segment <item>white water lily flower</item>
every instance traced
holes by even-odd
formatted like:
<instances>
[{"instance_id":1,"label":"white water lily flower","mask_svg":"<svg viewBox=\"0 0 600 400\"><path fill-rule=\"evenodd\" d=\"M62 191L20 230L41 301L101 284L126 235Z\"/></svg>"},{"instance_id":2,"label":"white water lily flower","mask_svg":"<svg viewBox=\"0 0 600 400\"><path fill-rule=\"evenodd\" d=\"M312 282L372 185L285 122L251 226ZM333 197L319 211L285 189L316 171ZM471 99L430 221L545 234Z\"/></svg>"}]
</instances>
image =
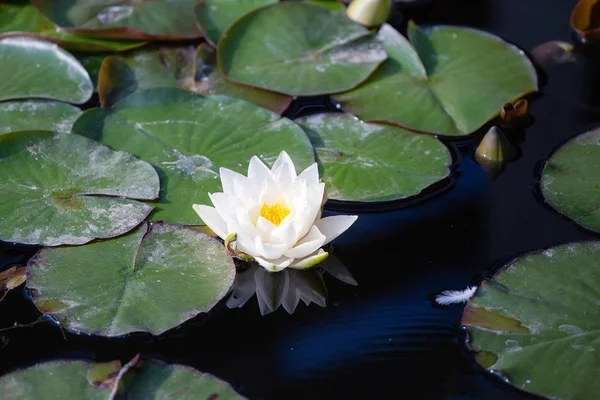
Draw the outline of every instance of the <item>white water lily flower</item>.
<instances>
[{"instance_id":1,"label":"white water lily flower","mask_svg":"<svg viewBox=\"0 0 600 400\"><path fill-rule=\"evenodd\" d=\"M299 269L309 268L326 259L329 254L320 248L330 242L350 227L356 220L358 216L333 216L320 219L325 185L320 181L316 162L298 175L290 156L283 150L270 170L256 155L250 160L247 177L225 168L220 169L223 192L208 194L215 207L194 204L193 208L202 219L218 236L227 241L232 235L236 235L236 250L251 256L262 266L270 271L280 271L287 267Z\"/></svg>"}]
</instances>

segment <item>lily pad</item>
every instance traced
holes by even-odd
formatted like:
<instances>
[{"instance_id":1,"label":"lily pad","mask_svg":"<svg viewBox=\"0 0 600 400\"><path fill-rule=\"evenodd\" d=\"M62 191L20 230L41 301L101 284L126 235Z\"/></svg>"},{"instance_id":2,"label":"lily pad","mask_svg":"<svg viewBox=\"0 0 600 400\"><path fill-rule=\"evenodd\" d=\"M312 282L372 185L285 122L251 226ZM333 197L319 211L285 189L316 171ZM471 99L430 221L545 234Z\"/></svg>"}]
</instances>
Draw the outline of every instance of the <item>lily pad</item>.
<instances>
[{"instance_id":1,"label":"lily pad","mask_svg":"<svg viewBox=\"0 0 600 400\"><path fill-rule=\"evenodd\" d=\"M239 18L251 11L266 5L275 3L279 0L201 0L196 7L196 16L199 27L207 41L214 45L217 44L223 33Z\"/></svg>"},{"instance_id":2,"label":"lily pad","mask_svg":"<svg viewBox=\"0 0 600 400\"><path fill-rule=\"evenodd\" d=\"M291 121L267 110L243 101L222 96L203 97L180 89L158 88L135 93L119 102L111 110L95 109L85 111L73 126L73 131L97 140L115 149L127 151L152 164L159 173L161 184L160 198L150 219L173 223L198 224L200 220L192 208L191 204L211 204L207 193L222 191L218 172L220 166L245 174L252 156L257 155L270 166L282 150L287 150L300 171L314 162L312 146L303 131Z\"/></svg>"},{"instance_id":3,"label":"lily pad","mask_svg":"<svg viewBox=\"0 0 600 400\"><path fill-rule=\"evenodd\" d=\"M367 29L353 22L341 13L329 10L317 5L301 2L285 2L262 7L247 14L238 20L228 29L219 42L217 58L220 71L231 80L245 84L290 95L313 95L333 93L348 90L355 87L367 78L387 56L380 43Z\"/></svg>"},{"instance_id":4,"label":"lily pad","mask_svg":"<svg viewBox=\"0 0 600 400\"><path fill-rule=\"evenodd\" d=\"M48 248L43 249L29 262L27 287L31 290L34 303L42 312L53 316L63 327L77 331L108 336L118 336L133 332L142 331L158 335L201 313L207 312L228 292L234 281L235 271L233 261L220 242L198 229L192 227L154 223L149 226L145 223L129 234L109 240L99 241L83 246Z\"/></svg>"},{"instance_id":5,"label":"lily pad","mask_svg":"<svg viewBox=\"0 0 600 400\"><path fill-rule=\"evenodd\" d=\"M102 107L108 107L125 97L137 91L160 87L176 87L200 94L211 95L224 95L245 100L278 113L282 113L289 106L292 97L234 83L223 78L216 68L216 57L215 50L202 43L196 50L193 46L173 47L147 48L122 56L110 56L105 59L100 73L99 94Z\"/></svg>"},{"instance_id":6,"label":"lily pad","mask_svg":"<svg viewBox=\"0 0 600 400\"><path fill-rule=\"evenodd\" d=\"M248 101L259 106L280 114L284 112L292 101L292 97L278 93L252 87L235 83L228 80L218 71L216 64L216 51L209 46L202 44L197 49L196 54L195 79L192 85L187 86L188 89L200 94L211 95L223 95Z\"/></svg>"},{"instance_id":7,"label":"lily pad","mask_svg":"<svg viewBox=\"0 0 600 400\"><path fill-rule=\"evenodd\" d=\"M319 114L301 118L296 121L307 133L315 149L319 165L321 179L326 183L327 197L333 200L363 202L375 202L401 199L416 195L429 186L449 176L452 158L447 148L437 139L431 136L415 133L395 126L366 123L358 120L347 114L329 113L331 114Z\"/></svg>"},{"instance_id":8,"label":"lily pad","mask_svg":"<svg viewBox=\"0 0 600 400\"><path fill-rule=\"evenodd\" d=\"M572 219L579 225L600 233L600 127L574 138L562 146L550 157L544 168L540 184L543 196L548 203L559 212Z\"/></svg>"},{"instance_id":9,"label":"lily pad","mask_svg":"<svg viewBox=\"0 0 600 400\"><path fill-rule=\"evenodd\" d=\"M86 102L91 96L93 92L93 85L87 72L76 59L53 43L27 38L5 38L0 40L0 101L13 99L34 98L42 98L63 101L78 104Z\"/></svg>"},{"instance_id":10,"label":"lily pad","mask_svg":"<svg viewBox=\"0 0 600 400\"><path fill-rule=\"evenodd\" d=\"M63 0L32 0L31 3L37 7L42 13L55 23L62 27L78 28L70 31L86 36L108 38L177 40L199 38L201 35L196 26L194 7L199 0L178 0L175 5L171 0L129 1L124 3L113 0L85 0L81 1Z\"/></svg>"},{"instance_id":11,"label":"lily pad","mask_svg":"<svg viewBox=\"0 0 600 400\"><path fill-rule=\"evenodd\" d=\"M81 113L81 109L66 103L47 100L15 100L15 101L0 102L0 134L14 131L37 130L48 130L63 133L69 133L74 122Z\"/></svg>"},{"instance_id":12,"label":"lily pad","mask_svg":"<svg viewBox=\"0 0 600 400\"><path fill-rule=\"evenodd\" d=\"M83 399L96 400L124 399L137 400L156 400L176 397L181 400L203 399L238 400L244 399L227 383L208 373L202 373L186 366L174 364L169 365L153 360L143 360L131 366L127 365L122 368L119 361L104 363L70 360L62 360L38 364L31 367L15 371L0 377L0 384L4 389L0 399L9 400ZM115 383L119 385L119 391L113 390Z\"/></svg>"},{"instance_id":13,"label":"lily pad","mask_svg":"<svg viewBox=\"0 0 600 400\"><path fill-rule=\"evenodd\" d=\"M511 262L490 280L481 284L475 295L466 305L462 322L469 330L470 344L476 355L476 360L486 369L502 375L511 384L523 390L554 399L583 399L600 391L600 384L595 373L600 365L600 295L596 289L600 282L600 242L581 242L561 245L526 255Z\"/></svg>"},{"instance_id":14,"label":"lily pad","mask_svg":"<svg viewBox=\"0 0 600 400\"><path fill-rule=\"evenodd\" d=\"M410 42L388 24L384 25L377 34L390 58L365 82L355 89L345 93L334 95L334 99L346 110L364 120L373 121L385 121L419 131L444 135L458 136L470 134L497 115L503 104L511 102L527 93L537 90L537 76L533 66L523 51L495 36L475 29L450 26L436 26L421 28L410 22L408 30Z\"/></svg>"},{"instance_id":15,"label":"lily pad","mask_svg":"<svg viewBox=\"0 0 600 400\"><path fill-rule=\"evenodd\" d=\"M34 7L30 5L0 5L0 37L11 37L22 36L51 41L70 51L100 52L107 51L123 51L135 48L144 45L146 42L131 40L115 40L91 38L75 34L60 28L44 16Z\"/></svg>"},{"instance_id":16,"label":"lily pad","mask_svg":"<svg viewBox=\"0 0 600 400\"><path fill-rule=\"evenodd\" d=\"M159 183L157 175L151 165L122 152L116 152L92 140L76 135L55 133L47 131L10 132L0 135L0 218L0 240L14 242L52 246L67 244L84 244L96 238L109 238L128 232L144 220L153 208L151 205L133 199L151 200L158 196Z\"/></svg>"}]
</instances>

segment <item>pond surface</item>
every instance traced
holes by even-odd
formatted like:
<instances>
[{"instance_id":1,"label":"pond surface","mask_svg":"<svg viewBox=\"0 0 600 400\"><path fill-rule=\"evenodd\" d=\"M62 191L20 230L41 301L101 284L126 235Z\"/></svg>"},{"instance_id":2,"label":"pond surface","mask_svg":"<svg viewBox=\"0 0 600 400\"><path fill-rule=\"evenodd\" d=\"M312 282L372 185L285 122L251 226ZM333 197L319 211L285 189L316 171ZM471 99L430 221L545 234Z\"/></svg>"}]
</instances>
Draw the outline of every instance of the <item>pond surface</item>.
<instances>
[{"instance_id":1,"label":"pond surface","mask_svg":"<svg viewBox=\"0 0 600 400\"><path fill-rule=\"evenodd\" d=\"M482 137L481 132L468 140L455 143L458 155L452 188L419 204L392 211L362 213L351 230L336 241L334 254L348 266L360 285L354 288L325 275L329 291L327 308L300 305L292 316L281 309L262 318L255 297L240 309L229 310L223 303L206 317L197 318L155 339L148 335L135 335L119 340L72 335L47 322L0 332L3 344L0 350L0 373L54 358L84 358L102 361L117 359L128 362L137 352L169 362L188 364L230 382L240 393L251 399L401 398L408 394L424 399L520 399L535 398L511 388L478 367L465 346L465 335L459 327L462 306L437 307L432 303L433 295L444 289L462 289L475 283L521 253L569 241L600 239L544 205L536 189L541 164L558 145L600 122L599 62L588 51L577 56L577 62L548 67L542 75L542 94L536 95L530 110L535 122L523 132L510 132L510 139L519 144L521 155L494 180L472 158L472 145ZM460 1L440 0L421 7L412 7L392 22L401 29L409 18L418 23L443 23L465 25L486 30L531 51L536 45L552 40L570 41L569 15L576 1L554 0L482 0ZM39 316L22 292L9 293L0 306L0 328L34 322ZM36 249L0 245L0 266L25 263ZM323 98L295 103L286 116L291 117L323 110Z\"/></svg>"}]
</instances>

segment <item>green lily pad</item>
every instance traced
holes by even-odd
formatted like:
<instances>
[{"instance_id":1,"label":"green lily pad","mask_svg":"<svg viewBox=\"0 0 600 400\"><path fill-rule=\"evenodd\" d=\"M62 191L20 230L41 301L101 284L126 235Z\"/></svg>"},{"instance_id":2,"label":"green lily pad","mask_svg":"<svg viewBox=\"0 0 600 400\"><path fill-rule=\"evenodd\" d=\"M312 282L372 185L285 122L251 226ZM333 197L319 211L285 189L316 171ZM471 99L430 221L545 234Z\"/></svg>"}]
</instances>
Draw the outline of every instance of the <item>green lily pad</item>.
<instances>
[{"instance_id":1,"label":"green lily pad","mask_svg":"<svg viewBox=\"0 0 600 400\"><path fill-rule=\"evenodd\" d=\"M367 78L387 56L380 43L367 29L353 22L339 12L331 11L313 4L300 2L285 2L262 7L247 14L238 20L228 29L219 42L217 57L220 71L231 80L245 84L290 95L313 95L333 93L348 90L355 87Z\"/></svg>"},{"instance_id":2,"label":"green lily pad","mask_svg":"<svg viewBox=\"0 0 600 400\"><path fill-rule=\"evenodd\" d=\"M342 2L337 0L290 0L292 1L296 1L305 2L321 6L332 11L343 13L345 13L346 9L346 5Z\"/></svg>"},{"instance_id":3,"label":"green lily pad","mask_svg":"<svg viewBox=\"0 0 600 400\"><path fill-rule=\"evenodd\" d=\"M186 366L173 364L167 365L152 360L145 361L137 368L133 370L131 378L125 376L123 383L123 398L130 400L160 400L164 399L193 400L201 399L212 400L245 400L245 398L238 394L229 384L210 374L200 372Z\"/></svg>"},{"instance_id":4,"label":"green lily pad","mask_svg":"<svg viewBox=\"0 0 600 400\"><path fill-rule=\"evenodd\" d=\"M144 45L146 42L131 40L113 40L84 37L60 28L44 16L34 7L30 5L10 5L0 5L0 38L5 37L12 37L19 36L30 37L53 42L70 51L98 52L109 51L123 51L135 48Z\"/></svg>"},{"instance_id":5,"label":"green lily pad","mask_svg":"<svg viewBox=\"0 0 600 400\"><path fill-rule=\"evenodd\" d=\"M215 50L202 43L196 50L193 46L175 47L146 48L123 56L110 56L106 58L100 72L99 93L101 104L105 107L109 107L116 102L137 91L153 88L164 87L175 87L206 95L224 95L245 100L278 113L282 113L289 105L293 98L284 95L238 84L225 80L216 68Z\"/></svg>"},{"instance_id":6,"label":"green lily pad","mask_svg":"<svg viewBox=\"0 0 600 400\"><path fill-rule=\"evenodd\" d=\"M544 198L552 207L562 214L572 219L578 224L593 231L600 232L600 128L599 128L578 136L566 143L553 154L547 162L544 168L540 184Z\"/></svg>"},{"instance_id":7,"label":"green lily pad","mask_svg":"<svg viewBox=\"0 0 600 400\"><path fill-rule=\"evenodd\" d=\"M93 87L88 73L74 57L60 48L56 44L28 38L5 38L0 40L0 101L15 99L32 98L42 98L63 101L78 104L86 102L91 96L93 92Z\"/></svg>"},{"instance_id":8,"label":"green lily pad","mask_svg":"<svg viewBox=\"0 0 600 400\"><path fill-rule=\"evenodd\" d=\"M292 101L292 97L290 96L235 83L228 80L218 71L216 64L216 51L208 45L202 44L197 48L196 55L195 78L192 86L187 88L197 93L208 95L223 95L248 101L254 104L280 114L284 112Z\"/></svg>"},{"instance_id":9,"label":"green lily pad","mask_svg":"<svg viewBox=\"0 0 600 400\"><path fill-rule=\"evenodd\" d=\"M135 93L119 102L111 109L94 109L84 112L73 126L73 132L87 136L118 150L127 151L152 164L159 173L161 184L160 198L150 219L174 223L197 224L201 222L192 208L192 204L211 204L207 193L222 191L218 172L220 166L245 174L252 156L257 155L270 166L282 150L287 150L299 171L314 162L312 147L304 132L293 122L267 110L243 101L222 96L204 97L178 89L158 88Z\"/></svg>"},{"instance_id":10,"label":"green lily pad","mask_svg":"<svg viewBox=\"0 0 600 400\"><path fill-rule=\"evenodd\" d=\"M101 66L104 60L108 55L105 53L96 54L84 53L74 53L73 55L75 56L88 73L92 81L94 87L94 91L97 92L98 90L98 82Z\"/></svg>"},{"instance_id":11,"label":"green lily pad","mask_svg":"<svg viewBox=\"0 0 600 400\"><path fill-rule=\"evenodd\" d=\"M416 195L429 186L445 178L449 175L452 158L447 148L437 139L432 136L414 133L395 126L365 123L347 114L330 113L313 115L295 120L307 133L315 149L320 168L321 179L325 182L328 199L345 201L368 202L396 200Z\"/></svg>"},{"instance_id":12,"label":"green lily pad","mask_svg":"<svg viewBox=\"0 0 600 400\"><path fill-rule=\"evenodd\" d=\"M239 18L251 11L266 5L275 3L279 0L201 0L196 7L196 16L199 28L204 34L207 41L214 45L217 44L223 33Z\"/></svg>"},{"instance_id":13,"label":"green lily pad","mask_svg":"<svg viewBox=\"0 0 600 400\"><path fill-rule=\"evenodd\" d=\"M73 123L81 113L81 109L66 103L47 100L15 100L15 101L0 102L0 134L16 131L35 130L48 130L63 133L70 133Z\"/></svg>"},{"instance_id":14,"label":"green lily pad","mask_svg":"<svg viewBox=\"0 0 600 400\"><path fill-rule=\"evenodd\" d=\"M450 26L436 26L421 28L410 22L408 31L410 42L389 25L383 25L378 36L390 58L367 81L354 90L333 96L343 109L354 114L363 120L376 121L385 121L419 131L438 134L457 136L470 134L497 115L502 105L537 89L537 76L533 66L523 51L495 36L475 29Z\"/></svg>"},{"instance_id":15,"label":"green lily pad","mask_svg":"<svg viewBox=\"0 0 600 400\"><path fill-rule=\"evenodd\" d=\"M62 27L70 27L72 32L91 37L133 39L143 39L177 40L199 38L201 35L196 26L194 7L199 0L179 0L174 5L172 0L130 1L124 3L113 0L84 0L80 1L64 0L31 0L32 4L36 6L43 14L55 23Z\"/></svg>"},{"instance_id":16,"label":"green lily pad","mask_svg":"<svg viewBox=\"0 0 600 400\"><path fill-rule=\"evenodd\" d=\"M232 260L221 243L206 233L192 227L154 223L150 227L145 223L133 231L123 236L82 246L51 248L42 249L28 264L28 274L27 287L31 290L34 303L43 313L50 314L65 327L72 330L107 336L118 336L133 332L142 331L158 335L201 313L207 312L228 292L234 281L235 268Z\"/></svg>"},{"instance_id":17,"label":"green lily pad","mask_svg":"<svg viewBox=\"0 0 600 400\"><path fill-rule=\"evenodd\" d=\"M152 400L176 398L180 400L205 399L234 400L244 400L229 384L210 374L200 372L186 366L174 364L169 365L153 360L143 360L133 365L127 365L122 368L119 361L104 363L70 360L60 360L35 365L31 367L15 371L0 377L0 386L4 388L0 396L1 400L33 400L66 399L107 400L113 399ZM119 384L119 391L112 392L115 384Z\"/></svg>"},{"instance_id":18,"label":"green lily pad","mask_svg":"<svg viewBox=\"0 0 600 400\"><path fill-rule=\"evenodd\" d=\"M600 391L600 384L596 372L600 365L600 295L596 288L600 283L600 242L580 242L556 246L543 251L534 252L512 261L489 281L482 283L475 295L466 305L462 321L470 331L470 345L476 353L476 359L484 368L501 374L511 384L523 390L554 399L584 399Z\"/></svg>"},{"instance_id":19,"label":"green lily pad","mask_svg":"<svg viewBox=\"0 0 600 400\"><path fill-rule=\"evenodd\" d=\"M96 142L78 135L62 134L45 131L10 132L0 136L0 240L14 242L52 246L67 244L84 244L96 238L109 238L128 232L144 220L154 207L150 205L133 199L151 200L158 196L159 184L158 177L151 165L122 152L116 152Z\"/></svg>"}]
</instances>

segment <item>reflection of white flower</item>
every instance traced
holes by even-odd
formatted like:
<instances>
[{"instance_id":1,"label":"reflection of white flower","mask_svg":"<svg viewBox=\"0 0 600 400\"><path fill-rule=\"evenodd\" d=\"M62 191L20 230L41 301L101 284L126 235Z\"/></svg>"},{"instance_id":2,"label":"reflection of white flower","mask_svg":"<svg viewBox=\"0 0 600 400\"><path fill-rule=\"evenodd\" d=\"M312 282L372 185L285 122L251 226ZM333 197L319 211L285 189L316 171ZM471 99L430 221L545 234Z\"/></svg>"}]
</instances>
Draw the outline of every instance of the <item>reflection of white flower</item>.
<instances>
[{"instance_id":1,"label":"reflection of white flower","mask_svg":"<svg viewBox=\"0 0 600 400\"><path fill-rule=\"evenodd\" d=\"M194 204L193 208L206 224L220 237L224 239L236 233L237 250L251 256L261 265L269 271L279 271L287 267L302 269L309 268L326 259L328 254L320 248L331 241L349 228L358 216L336 216L320 218L324 189L324 184L319 181L316 162L297 176L291 157L283 150L270 170L256 156L251 159L247 177L225 168L220 169L223 192L209 194L214 207Z\"/></svg>"}]
</instances>

